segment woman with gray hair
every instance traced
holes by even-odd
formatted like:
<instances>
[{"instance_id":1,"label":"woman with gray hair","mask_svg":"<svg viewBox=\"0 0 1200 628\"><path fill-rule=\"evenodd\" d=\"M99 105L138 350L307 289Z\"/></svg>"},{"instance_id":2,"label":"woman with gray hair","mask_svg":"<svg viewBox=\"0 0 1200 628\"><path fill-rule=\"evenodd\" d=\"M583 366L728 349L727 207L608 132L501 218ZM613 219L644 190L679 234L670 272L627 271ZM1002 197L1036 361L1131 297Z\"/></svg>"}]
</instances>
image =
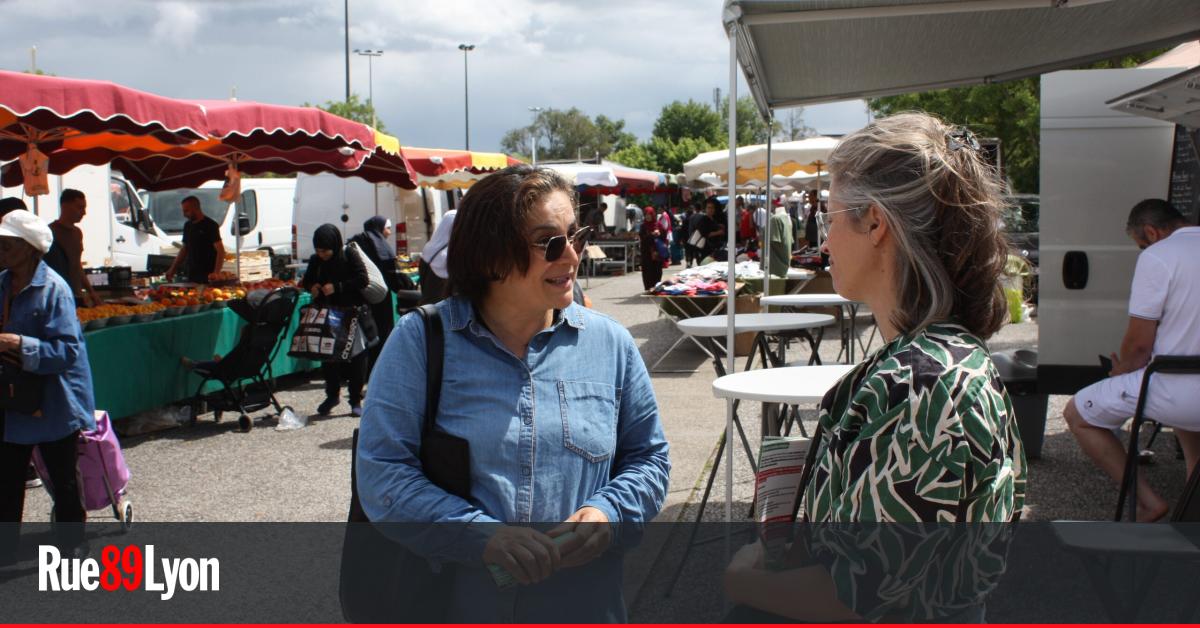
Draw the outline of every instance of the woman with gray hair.
<instances>
[{"instance_id":1,"label":"woman with gray hair","mask_svg":"<svg viewBox=\"0 0 1200 628\"><path fill-rule=\"evenodd\" d=\"M1002 326L1007 311L1000 283L1009 247L999 228L1004 184L983 157L974 135L924 113L907 113L884 118L844 139L830 157L831 188L828 212L816 215L837 293L870 306L886 344L851 371L825 395L797 507L804 505L803 520L815 524L1012 522L1018 517L1024 502L1025 460L1012 407L984 342ZM851 552L829 538L829 526L816 525L805 550L807 567L791 571L786 579L762 569L763 547L750 545L735 557L726 574L726 590L734 601L790 617L819 621L859 618L917 620L959 616L980 604L978 593L990 587L1003 563L967 560L934 578L924 574L900 538L874 539ZM893 584L887 593L877 586L884 571ZM982 547L969 542L950 554Z\"/></svg>"}]
</instances>

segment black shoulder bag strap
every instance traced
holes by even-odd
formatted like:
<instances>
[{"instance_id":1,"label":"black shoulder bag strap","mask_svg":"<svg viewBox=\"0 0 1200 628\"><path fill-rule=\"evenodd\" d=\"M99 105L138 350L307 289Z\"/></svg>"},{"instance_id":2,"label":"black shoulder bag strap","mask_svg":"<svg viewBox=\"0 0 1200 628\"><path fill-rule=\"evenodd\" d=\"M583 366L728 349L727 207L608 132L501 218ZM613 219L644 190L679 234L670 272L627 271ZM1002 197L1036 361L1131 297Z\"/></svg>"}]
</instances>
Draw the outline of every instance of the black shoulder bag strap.
<instances>
[{"instance_id":1,"label":"black shoulder bag strap","mask_svg":"<svg viewBox=\"0 0 1200 628\"><path fill-rule=\"evenodd\" d=\"M417 308L425 322L426 340L426 407L419 455L423 471L430 481L449 493L469 500L471 486L469 444L467 440L450 434L437 428L436 424L444 369L444 334L442 317L434 304L426 304Z\"/></svg>"},{"instance_id":2,"label":"black shoulder bag strap","mask_svg":"<svg viewBox=\"0 0 1200 628\"><path fill-rule=\"evenodd\" d=\"M433 304L421 305L418 309L424 321L426 353L426 397L424 421L422 431L422 450L426 439L434 429L440 398L444 358L444 335L442 318Z\"/></svg>"}]
</instances>

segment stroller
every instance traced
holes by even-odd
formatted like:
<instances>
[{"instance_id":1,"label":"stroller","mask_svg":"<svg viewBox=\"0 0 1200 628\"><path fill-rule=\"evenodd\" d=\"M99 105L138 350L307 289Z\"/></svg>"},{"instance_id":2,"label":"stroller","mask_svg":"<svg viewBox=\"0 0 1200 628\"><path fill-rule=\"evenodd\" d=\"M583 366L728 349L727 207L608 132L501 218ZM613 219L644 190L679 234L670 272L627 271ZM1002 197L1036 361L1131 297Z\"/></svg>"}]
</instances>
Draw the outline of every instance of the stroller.
<instances>
[{"instance_id":1,"label":"stroller","mask_svg":"<svg viewBox=\"0 0 1200 628\"><path fill-rule=\"evenodd\" d=\"M247 322L235 347L227 354L217 361L195 363L191 369L204 380L197 387L195 398L214 410L214 419L219 422L224 411L237 411L240 430L247 433L254 425L248 413L272 406L281 421L285 414L294 415L294 410L288 406L281 406L275 396L274 379L271 365L278 353L291 323L300 292L293 287L283 287L262 295L257 291L246 298L230 301L227 306ZM221 382L222 388L206 395L202 394L205 385L212 380Z\"/></svg>"}]
</instances>

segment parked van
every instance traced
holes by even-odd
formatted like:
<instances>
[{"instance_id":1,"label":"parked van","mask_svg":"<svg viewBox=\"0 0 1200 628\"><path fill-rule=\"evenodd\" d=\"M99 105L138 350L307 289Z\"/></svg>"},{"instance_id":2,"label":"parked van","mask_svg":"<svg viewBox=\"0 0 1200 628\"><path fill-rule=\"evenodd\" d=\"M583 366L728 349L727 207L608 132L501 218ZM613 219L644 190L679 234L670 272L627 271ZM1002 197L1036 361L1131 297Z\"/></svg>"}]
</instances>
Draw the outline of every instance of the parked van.
<instances>
[{"instance_id":1,"label":"parked van","mask_svg":"<svg viewBox=\"0 0 1200 628\"><path fill-rule=\"evenodd\" d=\"M422 249L442 215L453 206L454 193L422 188L415 190L406 190L390 184L374 184L358 178L343 178L332 174L300 175L296 178L295 201L292 217L292 257L298 263L305 263L313 253L312 235L321 224L329 223L340 226L344 241L361 232L363 223L372 216L381 215L392 221L397 254L415 253Z\"/></svg>"},{"instance_id":2,"label":"parked van","mask_svg":"<svg viewBox=\"0 0 1200 628\"><path fill-rule=\"evenodd\" d=\"M1039 356L1038 377L1041 393L1070 394L1105 376L1097 357L1118 350L1127 324L1131 281L1139 251L1124 231L1129 211L1140 199L1168 197L1174 124L1112 110L1105 102L1177 73L1179 69L1131 68L1127 69L1065 71L1044 75L1041 81Z\"/></svg>"},{"instance_id":3,"label":"parked van","mask_svg":"<svg viewBox=\"0 0 1200 628\"><path fill-rule=\"evenodd\" d=\"M296 183L295 178L251 178L242 180L241 198L232 205L219 199L222 181L205 182L201 187L153 192L148 193L146 203L150 216L159 229L174 241L181 241L185 221L180 201L188 196L195 196L200 200L202 211L219 225L225 250L232 252L237 249L237 217L243 218L241 250L269 250L274 257L286 258L290 256L290 221Z\"/></svg>"},{"instance_id":4,"label":"parked van","mask_svg":"<svg viewBox=\"0 0 1200 628\"><path fill-rule=\"evenodd\" d=\"M84 193L88 203L86 215L79 226L84 235L83 262L85 266L128 266L134 271L146 271L148 255L157 255L170 248L170 238L155 224L132 185L108 166L80 166L63 175L49 176L50 193L37 198L36 212L49 223L60 216L58 200L62 190L68 188L77 189ZM23 198L31 210L35 209L34 199L24 195L22 187L0 189L1 196L15 196Z\"/></svg>"}]
</instances>

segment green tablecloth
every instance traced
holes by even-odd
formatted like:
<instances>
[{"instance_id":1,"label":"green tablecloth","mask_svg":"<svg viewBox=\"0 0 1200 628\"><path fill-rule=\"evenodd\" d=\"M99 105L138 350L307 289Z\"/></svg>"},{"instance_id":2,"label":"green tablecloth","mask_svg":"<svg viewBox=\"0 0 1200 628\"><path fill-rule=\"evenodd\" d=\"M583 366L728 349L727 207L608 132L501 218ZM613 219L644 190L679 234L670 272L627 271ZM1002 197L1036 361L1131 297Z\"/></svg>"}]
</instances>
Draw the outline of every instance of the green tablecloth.
<instances>
[{"instance_id":1,"label":"green tablecloth","mask_svg":"<svg viewBox=\"0 0 1200 628\"><path fill-rule=\"evenodd\" d=\"M198 361L225 354L236 345L244 321L226 307L193 314L167 318L147 323L130 324L84 332L93 381L96 408L107 411L113 420L193 397L201 380L182 366L180 359L185 356ZM280 350L272 365L275 376L316 368L320 363L288 357L286 343ZM289 341L299 321L295 315L285 338ZM308 304L310 296L302 293L297 307ZM220 384L209 382L204 391L217 390Z\"/></svg>"}]
</instances>

